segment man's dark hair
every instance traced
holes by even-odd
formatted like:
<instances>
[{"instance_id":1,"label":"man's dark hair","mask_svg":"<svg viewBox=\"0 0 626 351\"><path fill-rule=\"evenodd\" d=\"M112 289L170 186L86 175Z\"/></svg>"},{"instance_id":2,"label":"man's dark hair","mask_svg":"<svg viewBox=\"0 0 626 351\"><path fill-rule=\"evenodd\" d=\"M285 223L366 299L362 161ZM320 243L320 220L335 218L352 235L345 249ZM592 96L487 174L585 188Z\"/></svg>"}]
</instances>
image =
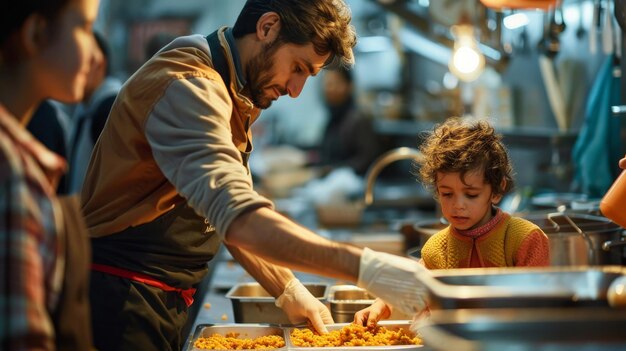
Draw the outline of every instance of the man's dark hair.
<instances>
[{"instance_id":1,"label":"man's dark hair","mask_svg":"<svg viewBox=\"0 0 626 351\"><path fill-rule=\"evenodd\" d=\"M351 66L354 61L352 49L356 43L356 36L354 28L350 23L351 19L351 11L342 0L248 0L244 6L233 28L233 37L238 38L256 31L256 25L260 17L267 12L275 12L280 17L281 29L277 41L302 45L313 43L316 53L320 55L331 54L326 65L334 65Z\"/></svg>"}]
</instances>

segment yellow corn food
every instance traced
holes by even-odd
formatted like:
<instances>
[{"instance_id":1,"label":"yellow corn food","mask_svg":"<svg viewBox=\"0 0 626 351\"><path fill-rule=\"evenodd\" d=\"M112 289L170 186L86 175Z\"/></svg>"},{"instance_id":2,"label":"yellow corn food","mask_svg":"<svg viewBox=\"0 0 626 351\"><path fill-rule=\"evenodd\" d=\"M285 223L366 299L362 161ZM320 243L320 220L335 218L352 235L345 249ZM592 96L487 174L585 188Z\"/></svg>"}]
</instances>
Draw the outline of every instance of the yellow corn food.
<instances>
[{"instance_id":1,"label":"yellow corn food","mask_svg":"<svg viewBox=\"0 0 626 351\"><path fill-rule=\"evenodd\" d=\"M252 339L248 338L238 338L239 334L237 333L227 333L226 335L214 334L208 337L200 337L194 342L194 347L198 349L221 350L243 350L247 349L266 350L280 348L285 346L285 342L283 336L273 335L263 336Z\"/></svg>"},{"instance_id":2,"label":"yellow corn food","mask_svg":"<svg viewBox=\"0 0 626 351\"><path fill-rule=\"evenodd\" d=\"M404 329L390 330L382 326L377 326L372 328L354 324L349 324L338 330L332 331L324 335L319 335L308 329L294 329L291 333L291 341L295 346L304 347L328 347L351 346L378 346L401 345L418 345L422 343L419 337L412 337Z\"/></svg>"}]
</instances>

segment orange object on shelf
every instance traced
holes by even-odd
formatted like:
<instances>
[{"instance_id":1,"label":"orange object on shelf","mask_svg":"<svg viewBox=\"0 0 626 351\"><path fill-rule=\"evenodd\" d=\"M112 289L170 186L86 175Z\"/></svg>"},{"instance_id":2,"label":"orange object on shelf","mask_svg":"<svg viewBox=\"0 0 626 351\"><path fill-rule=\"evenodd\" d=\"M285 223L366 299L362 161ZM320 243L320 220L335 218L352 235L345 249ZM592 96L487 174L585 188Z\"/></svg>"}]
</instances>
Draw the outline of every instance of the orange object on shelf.
<instances>
[{"instance_id":1,"label":"orange object on shelf","mask_svg":"<svg viewBox=\"0 0 626 351\"><path fill-rule=\"evenodd\" d=\"M602 214L623 228L626 228L626 212L624 208L626 204L626 171L623 171L606 193L600 203L600 207Z\"/></svg>"}]
</instances>

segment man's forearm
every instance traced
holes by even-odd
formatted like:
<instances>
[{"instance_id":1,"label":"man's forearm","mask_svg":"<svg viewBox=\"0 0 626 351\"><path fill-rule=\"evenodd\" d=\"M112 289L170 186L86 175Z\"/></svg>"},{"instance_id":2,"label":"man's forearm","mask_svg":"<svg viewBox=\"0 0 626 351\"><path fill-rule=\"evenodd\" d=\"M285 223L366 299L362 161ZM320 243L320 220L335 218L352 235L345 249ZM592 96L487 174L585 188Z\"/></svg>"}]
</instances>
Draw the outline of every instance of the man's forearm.
<instances>
[{"instance_id":1,"label":"man's forearm","mask_svg":"<svg viewBox=\"0 0 626 351\"><path fill-rule=\"evenodd\" d=\"M281 295L286 285L294 276L290 270L284 267L278 266L250 253L243 249L227 244L226 246L230 253L255 280L272 296L277 297Z\"/></svg>"},{"instance_id":2,"label":"man's forearm","mask_svg":"<svg viewBox=\"0 0 626 351\"><path fill-rule=\"evenodd\" d=\"M355 282L358 278L361 249L356 247L338 243L328 240L291 221L283 216L268 208L259 208L245 213L238 217L231 223L225 238L226 243L262 257L267 261L294 269L337 278Z\"/></svg>"}]
</instances>

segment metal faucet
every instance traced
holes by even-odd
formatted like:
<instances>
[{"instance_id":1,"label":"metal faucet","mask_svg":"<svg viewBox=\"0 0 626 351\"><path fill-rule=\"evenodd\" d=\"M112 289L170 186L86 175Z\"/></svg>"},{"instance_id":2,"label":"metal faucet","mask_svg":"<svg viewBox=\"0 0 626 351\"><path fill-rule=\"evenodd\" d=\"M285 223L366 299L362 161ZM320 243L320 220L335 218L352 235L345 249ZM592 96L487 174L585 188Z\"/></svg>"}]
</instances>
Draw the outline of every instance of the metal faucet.
<instances>
[{"instance_id":1,"label":"metal faucet","mask_svg":"<svg viewBox=\"0 0 626 351\"><path fill-rule=\"evenodd\" d=\"M420 163L423 162L424 158L423 154L417 149L406 147L401 147L391 150L382 155L372 163L368 169L366 175L366 186L364 200L365 207L373 204L374 200L373 195L375 181L382 170L391 163L402 160L412 159Z\"/></svg>"}]
</instances>

